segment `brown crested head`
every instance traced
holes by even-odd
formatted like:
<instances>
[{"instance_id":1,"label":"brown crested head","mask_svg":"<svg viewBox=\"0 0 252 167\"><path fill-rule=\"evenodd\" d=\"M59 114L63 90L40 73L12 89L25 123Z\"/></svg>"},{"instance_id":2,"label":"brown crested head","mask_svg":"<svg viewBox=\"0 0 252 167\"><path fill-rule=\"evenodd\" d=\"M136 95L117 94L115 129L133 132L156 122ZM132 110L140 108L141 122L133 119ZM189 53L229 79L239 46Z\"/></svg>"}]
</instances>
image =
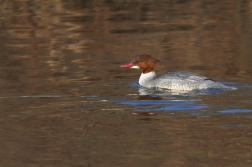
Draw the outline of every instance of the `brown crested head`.
<instances>
[{"instance_id":1,"label":"brown crested head","mask_svg":"<svg viewBox=\"0 0 252 167\"><path fill-rule=\"evenodd\" d=\"M153 57L149 55L145 54L137 56L130 62L135 66L138 66L142 71L143 73L147 73L149 72L154 71L155 67L162 62L160 62L160 61Z\"/></svg>"}]
</instances>

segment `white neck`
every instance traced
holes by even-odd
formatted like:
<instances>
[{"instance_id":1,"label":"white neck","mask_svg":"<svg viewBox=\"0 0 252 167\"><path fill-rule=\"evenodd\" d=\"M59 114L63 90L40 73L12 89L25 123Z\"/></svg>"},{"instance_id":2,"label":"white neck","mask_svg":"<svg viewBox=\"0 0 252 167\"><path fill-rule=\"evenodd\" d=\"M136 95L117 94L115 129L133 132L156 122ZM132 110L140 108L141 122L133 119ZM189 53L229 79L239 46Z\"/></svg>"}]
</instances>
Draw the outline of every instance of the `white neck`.
<instances>
[{"instance_id":1,"label":"white neck","mask_svg":"<svg viewBox=\"0 0 252 167\"><path fill-rule=\"evenodd\" d=\"M141 86L148 87L152 87L151 82L150 81L154 79L155 77L156 79L156 75L155 71L152 71L148 73L143 74L145 73L142 73L139 79L139 83Z\"/></svg>"}]
</instances>

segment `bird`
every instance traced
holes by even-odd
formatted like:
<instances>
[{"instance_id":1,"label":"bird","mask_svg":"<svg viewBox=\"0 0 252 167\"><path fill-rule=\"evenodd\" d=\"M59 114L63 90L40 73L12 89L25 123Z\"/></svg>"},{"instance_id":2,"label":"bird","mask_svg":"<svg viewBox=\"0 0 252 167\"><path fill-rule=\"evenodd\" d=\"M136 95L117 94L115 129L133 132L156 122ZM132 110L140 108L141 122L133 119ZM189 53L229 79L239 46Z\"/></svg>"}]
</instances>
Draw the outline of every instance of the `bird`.
<instances>
[{"instance_id":1,"label":"bird","mask_svg":"<svg viewBox=\"0 0 252 167\"><path fill-rule=\"evenodd\" d=\"M139 85L146 88L157 88L173 90L178 91L190 91L194 90L215 89L229 89L234 90L237 88L227 86L212 79L195 73L189 72L180 71L174 72L169 72L163 75L159 76L156 75L155 70L156 66L157 66L162 63L157 59L152 56L147 54L143 54L143 55L136 56L130 63L121 65L120 67L123 68L130 68L141 69L142 73L139 79Z\"/></svg>"}]
</instances>

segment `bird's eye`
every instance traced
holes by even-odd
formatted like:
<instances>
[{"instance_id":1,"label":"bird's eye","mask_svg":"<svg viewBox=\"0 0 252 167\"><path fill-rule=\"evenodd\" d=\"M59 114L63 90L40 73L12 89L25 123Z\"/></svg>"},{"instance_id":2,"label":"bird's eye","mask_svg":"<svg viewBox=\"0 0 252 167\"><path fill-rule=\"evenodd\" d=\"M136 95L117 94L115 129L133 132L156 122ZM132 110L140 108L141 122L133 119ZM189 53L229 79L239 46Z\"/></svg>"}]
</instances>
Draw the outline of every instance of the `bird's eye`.
<instances>
[{"instance_id":1,"label":"bird's eye","mask_svg":"<svg viewBox=\"0 0 252 167\"><path fill-rule=\"evenodd\" d=\"M136 61L135 60L134 64L138 64L140 62Z\"/></svg>"}]
</instances>

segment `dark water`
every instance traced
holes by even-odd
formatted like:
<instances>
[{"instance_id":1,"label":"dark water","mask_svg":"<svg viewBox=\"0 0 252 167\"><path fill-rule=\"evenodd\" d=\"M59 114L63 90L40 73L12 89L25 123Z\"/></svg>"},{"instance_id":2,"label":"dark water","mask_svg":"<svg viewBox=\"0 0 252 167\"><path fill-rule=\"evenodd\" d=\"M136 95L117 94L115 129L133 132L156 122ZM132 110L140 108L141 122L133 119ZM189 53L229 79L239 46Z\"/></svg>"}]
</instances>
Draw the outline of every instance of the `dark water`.
<instances>
[{"instance_id":1,"label":"dark water","mask_svg":"<svg viewBox=\"0 0 252 167\"><path fill-rule=\"evenodd\" d=\"M27 167L48 166L137 166L153 166L157 167L178 166L227 166L252 166L252 160L252 58L252 2L239 0L207 1L188 0L154 1L115 1L111 0L99 1L80 1L2 1L0 8L0 59L0 166L23 166ZM227 85L239 88L233 91L216 91L171 92L138 88L137 81L141 71L130 69L119 69L118 66L129 61L135 56L143 53L150 54L159 59L164 65L156 71L160 74L170 71L191 71L217 80Z\"/></svg>"}]
</instances>

